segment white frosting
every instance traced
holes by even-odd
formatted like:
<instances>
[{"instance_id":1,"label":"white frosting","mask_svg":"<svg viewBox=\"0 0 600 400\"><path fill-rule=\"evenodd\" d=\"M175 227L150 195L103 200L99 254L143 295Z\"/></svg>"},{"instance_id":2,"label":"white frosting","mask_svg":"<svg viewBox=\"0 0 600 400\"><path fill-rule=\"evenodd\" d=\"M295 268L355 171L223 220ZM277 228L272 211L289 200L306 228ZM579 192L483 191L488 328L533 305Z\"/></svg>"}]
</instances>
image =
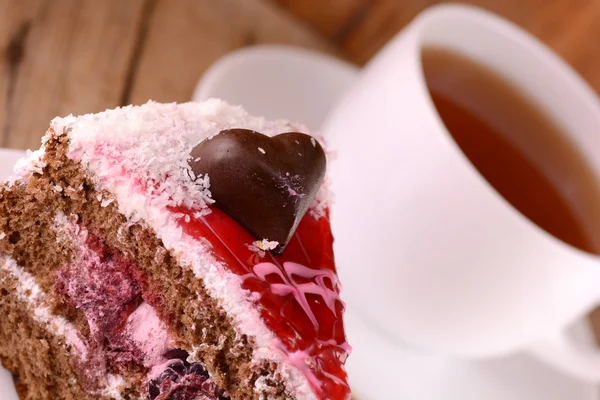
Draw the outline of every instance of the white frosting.
<instances>
[{"instance_id":1,"label":"white frosting","mask_svg":"<svg viewBox=\"0 0 600 400\"><path fill-rule=\"evenodd\" d=\"M132 222L144 221L179 259L181 264L190 268L198 278L202 279L208 292L236 322L239 331L253 338L256 345L254 356L257 362L266 359L276 361L290 391L300 399L317 399L303 373L288 362L286 355L275 346L279 341L265 325L249 297L249 292L241 289L241 277L232 273L212 256L206 242L197 240L183 233L176 215L166 207L183 206L201 213L206 212L205 207L212 202L209 191L210 183L208 177L198 177L196 181L187 162L188 155L195 145L224 129L235 128L252 129L271 136L288 131L307 132L305 127L281 121L270 122L260 118L250 116L240 107L231 106L222 101L213 99L203 103L169 104L150 103L139 107L126 107L78 117L57 118L52 121L52 128L58 135L68 133L70 140L70 157L81 162L94 180L97 189L109 191L118 202L119 210ZM328 193L323 187L311 211L317 215L325 209Z\"/></svg>"},{"instance_id":2,"label":"white frosting","mask_svg":"<svg viewBox=\"0 0 600 400\"><path fill-rule=\"evenodd\" d=\"M85 360L88 354L87 347L80 337L75 327L63 317L54 315L45 300L45 294L37 284L34 276L30 274L17 265L16 261L6 256L0 256L0 269L10 273L18 282L16 289L18 297L20 300L27 304L31 311L33 318L38 322L46 325L48 330L53 334L64 338L66 344L70 346L75 352L75 354Z\"/></svg>"},{"instance_id":3,"label":"white frosting","mask_svg":"<svg viewBox=\"0 0 600 400\"><path fill-rule=\"evenodd\" d=\"M46 163L42 159L45 153L45 151L43 143L41 148L35 151L27 150L25 157L19 159L13 168L14 175L8 178L6 184L9 186L13 185L17 180L26 178L35 173L42 174ZM45 143L45 139L41 142Z\"/></svg>"}]
</instances>

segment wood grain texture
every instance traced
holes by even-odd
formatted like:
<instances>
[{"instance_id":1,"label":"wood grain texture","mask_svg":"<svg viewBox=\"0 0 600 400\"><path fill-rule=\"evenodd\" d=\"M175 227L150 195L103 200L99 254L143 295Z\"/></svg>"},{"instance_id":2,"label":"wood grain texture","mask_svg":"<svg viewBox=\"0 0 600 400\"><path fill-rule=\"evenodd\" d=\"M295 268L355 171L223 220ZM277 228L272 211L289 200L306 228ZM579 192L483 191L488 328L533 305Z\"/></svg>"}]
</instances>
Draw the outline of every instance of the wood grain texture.
<instances>
[{"instance_id":1,"label":"wood grain texture","mask_svg":"<svg viewBox=\"0 0 600 400\"><path fill-rule=\"evenodd\" d=\"M96 112L119 105L126 76L128 71L145 0L70 0L22 1L1 0L2 6L0 27L8 20L11 26L0 31L0 41L2 48L0 91L2 98L2 135L0 139L0 146L16 148L37 148L41 137L53 116ZM6 8L14 18L4 13Z\"/></svg>"},{"instance_id":2,"label":"wood grain texture","mask_svg":"<svg viewBox=\"0 0 600 400\"><path fill-rule=\"evenodd\" d=\"M232 50L249 45L265 43L293 44L297 46L330 50L321 38L299 24L289 15L271 4L256 0L157 0L154 11L148 23L148 30L145 45L139 59L139 66L135 76L128 102L135 104L143 103L150 99L163 102L178 101L188 101L198 80L204 71L217 59Z\"/></svg>"},{"instance_id":3,"label":"wood grain texture","mask_svg":"<svg viewBox=\"0 0 600 400\"><path fill-rule=\"evenodd\" d=\"M287 9L299 19L307 22L326 38L335 43L341 38L345 37L368 12L372 4L372 1L360 0L337 0L333 1L311 0L272 0L277 4L283 8Z\"/></svg>"},{"instance_id":4,"label":"wood grain texture","mask_svg":"<svg viewBox=\"0 0 600 400\"><path fill-rule=\"evenodd\" d=\"M11 131L11 120L10 116L14 115L14 94L17 75L24 56L24 51L23 47L31 26L31 21L39 11L42 2L37 0L25 1L19 3L8 0L0 0L0 7L0 119L0 146L7 146L10 140L9 136Z\"/></svg>"}]
</instances>

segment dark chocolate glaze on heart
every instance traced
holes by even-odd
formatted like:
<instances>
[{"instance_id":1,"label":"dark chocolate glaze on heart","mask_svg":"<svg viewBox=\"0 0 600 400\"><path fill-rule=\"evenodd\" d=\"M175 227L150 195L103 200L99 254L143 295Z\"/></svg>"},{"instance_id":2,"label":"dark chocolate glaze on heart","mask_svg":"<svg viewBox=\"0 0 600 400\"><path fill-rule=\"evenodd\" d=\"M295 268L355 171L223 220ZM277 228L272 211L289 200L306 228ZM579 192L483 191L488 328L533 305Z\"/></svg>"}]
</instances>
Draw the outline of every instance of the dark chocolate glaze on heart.
<instances>
[{"instance_id":1,"label":"dark chocolate glaze on heart","mask_svg":"<svg viewBox=\"0 0 600 400\"><path fill-rule=\"evenodd\" d=\"M192 151L190 165L196 176L207 174L210 180L210 190L216 205L232 217L249 231L259 240L266 239L279 242L279 246L273 251L278 255L282 252L315 198L324 178L326 166L326 157L322 147L314 138L306 134L295 132L284 133L271 137L246 129L231 129L222 131L213 137L198 144Z\"/></svg>"}]
</instances>

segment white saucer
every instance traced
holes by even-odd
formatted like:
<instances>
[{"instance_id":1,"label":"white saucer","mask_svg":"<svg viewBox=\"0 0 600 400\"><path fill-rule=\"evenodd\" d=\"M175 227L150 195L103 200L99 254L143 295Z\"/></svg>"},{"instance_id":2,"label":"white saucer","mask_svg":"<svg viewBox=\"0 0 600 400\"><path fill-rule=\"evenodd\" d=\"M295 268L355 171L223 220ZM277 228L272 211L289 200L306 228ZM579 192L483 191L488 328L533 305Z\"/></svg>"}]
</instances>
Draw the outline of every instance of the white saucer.
<instances>
[{"instance_id":1,"label":"white saucer","mask_svg":"<svg viewBox=\"0 0 600 400\"><path fill-rule=\"evenodd\" d=\"M391 341L369 327L363 318L353 313L351 305L346 314L347 332L354 351L347 364L354 395L361 400L398 400L402 399L435 400L598 400L598 387L576 381L553 370L526 354L519 354L500 359L485 361L466 361L424 353ZM241 104L252 113L272 119L284 118L305 123L312 129L319 129L329 110L357 77L358 69L341 61L313 52L278 46L261 46L232 52L212 66L199 83L193 99L201 101L211 97L219 97L235 104ZM581 341L590 344L593 340L590 327L584 323L574 329ZM345 299L351 304L355 299Z\"/></svg>"}]
</instances>

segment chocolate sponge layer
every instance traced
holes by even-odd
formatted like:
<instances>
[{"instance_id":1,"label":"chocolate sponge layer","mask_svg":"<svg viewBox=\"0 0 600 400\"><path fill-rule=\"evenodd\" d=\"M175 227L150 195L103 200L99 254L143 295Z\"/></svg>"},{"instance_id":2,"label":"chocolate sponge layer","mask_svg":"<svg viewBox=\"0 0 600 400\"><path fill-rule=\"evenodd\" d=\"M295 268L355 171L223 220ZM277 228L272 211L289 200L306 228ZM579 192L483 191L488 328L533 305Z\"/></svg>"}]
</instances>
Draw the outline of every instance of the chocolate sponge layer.
<instances>
[{"instance_id":1,"label":"chocolate sponge layer","mask_svg":"<svg viewBox=\"0 0 600 400\"><path fill-rule=\"evenodd\" d=\"M89 325L82 311L69 305L56 291L56 279L59 270L73 258L74 248L68 243L58 242L54 225L55 215L59 209L66 215L77 215L80 223L122 257L132 260L139 269L137 275L144 300L155 308L160 318L167 326L178 347L194 354L206 367L215 382L229 393L232 399L259 399L262 395L254 391L254 382L262 376L261 384L267 388L263 395L273 399L294 399L293 395L286 393L279 376L274 373L275 365L251 365L253 345L246 335L237 335L231 320L215 300L208 296L202 281L196 278L191 271L182 267L150 229L141 224L131 224L119 213L116 201L103 208L100 199L111 199L110 193L99 193L79 163L67 158L68 138L64 135L53 138L46 143L43 173L36 173L24 182L0 188L0 231L6 235L0 242L0 253L12 257L25 270L35 276L38 284L48 295L55 313L72 322L86 340L90 338ZM18 376L23 398L69 398L86 399L85 390L92 390L78 386L71 388L66 382L82 373L69 364L69 355L53 336L29 319L24 308L13 300L11 288L6 288L7 295L2 298L0 312L14 317L0 319L0 353L4 365ZM49 364L22 361L9 336L11 329L22 329L21 334L28 340L44 341L53 361ZM125 378L141 382L146 371L134 367ZM25 397L29 392L35 393L35 397ZM137 396L147 389L140 387Z\"/></svg>"},{"instance_id":2,"label":"chocolate sponge layer","mask_svg":"<svg viewBox=\"0 0 600 400\"><path fill-rule=\"evenodd\" d=\"M0 358L3 365L15 374L18 393L21 399L36 400L94 400L93 396L87 394L81 386L71 355L62 339L47 332L45 326L35 321L31 316L25 304L17 297L15 288L17 280L5 271L0 271L0 313L1 317L0 328Z\"/></svg>"}]
</instances>

